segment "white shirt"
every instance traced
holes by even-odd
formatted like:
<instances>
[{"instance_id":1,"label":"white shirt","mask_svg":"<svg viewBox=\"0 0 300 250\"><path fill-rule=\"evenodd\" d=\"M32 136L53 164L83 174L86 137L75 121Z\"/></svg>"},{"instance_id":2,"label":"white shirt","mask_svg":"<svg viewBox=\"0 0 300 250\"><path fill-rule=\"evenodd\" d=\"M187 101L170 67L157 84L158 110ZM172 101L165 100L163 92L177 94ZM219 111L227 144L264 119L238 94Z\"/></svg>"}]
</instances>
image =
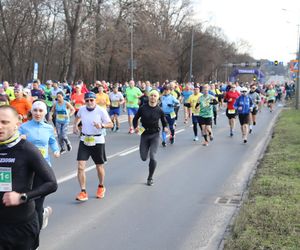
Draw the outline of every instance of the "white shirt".
<instances>
[{"instance_id":1,"label":"white shirt","mask_svg":"<svg viewBox=\"0 0 300 250\"><path fill-rule=\"evenodd\" d=\"M88 111L85 106L80 107L80 108L77 114L77 117L81 118L82 126L82 133L86 135L97 135L101 134L101 136L97 136L95 137L96 141L96 143L100 143L104 144L105 142L105 138L102 134L102 129L97 129L94 125L94 123L106 124L111 122L111 120L109 116L107 111L103 108L102 108L97 105L93 111ZM81 141L84 141L84 136L81 136Z\"/></svg>"}]
</instances>

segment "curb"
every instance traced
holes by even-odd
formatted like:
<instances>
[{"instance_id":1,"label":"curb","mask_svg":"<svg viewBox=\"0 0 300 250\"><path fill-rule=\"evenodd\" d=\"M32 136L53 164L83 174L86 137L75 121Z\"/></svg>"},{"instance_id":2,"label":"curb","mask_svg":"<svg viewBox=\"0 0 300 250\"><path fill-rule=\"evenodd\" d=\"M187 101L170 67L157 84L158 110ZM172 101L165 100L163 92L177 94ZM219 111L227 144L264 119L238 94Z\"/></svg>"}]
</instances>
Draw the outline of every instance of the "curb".
<instances>
[{"instance_id":1,"label":"curb","mask_svg":"<svg viewBox=\"0 0 300 250\"><path fill-rule=\"evenodd\" d=\"M264 156L270 142L273 136L275 126L281 113L286 107L282 107L274 116L268 127L266 131L266 137L258 155L255 163L253 166L249 164L248 168L252 168L252 170L250 174L245 183L246 189L242 192L241 197L241 202L240 204L235 210L229 221L228 225L227 225L219 245L218 250L223 250L226 239L230 236L232 231L232 227L238 214L239 214L240 210L243 205L245 200L248 198L249 192L249 188L252 182L253 177L255 176L258 168Z\"/></svg>"}]
</instances>

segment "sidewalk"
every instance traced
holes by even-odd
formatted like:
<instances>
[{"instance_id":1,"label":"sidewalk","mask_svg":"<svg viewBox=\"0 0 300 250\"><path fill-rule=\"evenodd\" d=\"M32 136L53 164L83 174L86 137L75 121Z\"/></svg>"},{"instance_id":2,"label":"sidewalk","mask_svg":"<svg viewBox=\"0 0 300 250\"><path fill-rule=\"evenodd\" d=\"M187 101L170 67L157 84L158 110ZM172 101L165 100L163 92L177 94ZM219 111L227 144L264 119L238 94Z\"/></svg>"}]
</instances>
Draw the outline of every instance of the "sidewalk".
<instances>
[{"instance_id":1,"label":"sidewalk","mask_svg":"<svg viewBox=\"0 0 300 250\"><path fill-rule=\"evenodd\" d=\"M249 188L248 196L240 210L231 229L231 235L225 239L224 249L243 249L247 250L252 249L300 249L300 111L292 109L284 109L280 115L275 127L272 139L260 164Z\"/></svg>"}]
</instances>

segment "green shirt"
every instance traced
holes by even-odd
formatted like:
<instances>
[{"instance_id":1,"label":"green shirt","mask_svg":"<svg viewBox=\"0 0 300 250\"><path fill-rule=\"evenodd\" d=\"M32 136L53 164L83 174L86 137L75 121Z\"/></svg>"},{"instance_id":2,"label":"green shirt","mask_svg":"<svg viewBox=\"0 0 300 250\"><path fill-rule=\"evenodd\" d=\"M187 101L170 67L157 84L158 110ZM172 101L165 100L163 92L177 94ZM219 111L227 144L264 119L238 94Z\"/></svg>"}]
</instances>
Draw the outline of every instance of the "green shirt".
<instances>
[{"instance_id":1,"label":"green shirt","mask_svg":"<svg viewBox=\"0 0 300 250\"><path fill-rule=\"evenodd\" d=\"M270 100L275 100L276 99L275 94L276 96L276 92L275 89L271 89L267 91L267 98L268 102Z\"/></svg>"},{"instance_id":2,"label":"green shirt","mask_svg":"<svg viewBox=\"0 0 300 250\"><path fill-rule=\"evenodd\" d=\"M215 97L209 94L204 94L199 98L200 106L200 111L199 115L202 117L206 118L210 118L213 117L213 105L210 104L211 100L215 99Z\"/></svg>"},{"instance_id":3,"label":"green shirt","mask_svg":"<svg viewBox=\"0 0 300 250\"><path fill-rule=\"evenodd\" d=\"M52 107L53 106L53 102L52 99L53 101L52 94L52 88L48 89L47 86L44 90L46 100L45 98L45 102L48 107Z\"/></svg>"},{"instance_id":4,"label":"green shirt","mask_svg":"<svg viewBox=\"0 0 300 250\"><path fill-rule=\"evenodd\" d=\"M15 99L14 90L12 87L8 87L5 91L5 92L8 96L10 101L14 100Z\"/></svg>"},{"instance_id":5,"label":"green shirt","mask_svg":"<svg viewBox=\"0 0 300 250\"><path fill-rule=\"evenodd\" d=\"M142 93L140 89L136 87L130 88L131 87L127 87L126 90L126 107L131 108L138 108L139 106L138 104L139 98L141 95L142 97Z\"/></svg>"}]
</instances>

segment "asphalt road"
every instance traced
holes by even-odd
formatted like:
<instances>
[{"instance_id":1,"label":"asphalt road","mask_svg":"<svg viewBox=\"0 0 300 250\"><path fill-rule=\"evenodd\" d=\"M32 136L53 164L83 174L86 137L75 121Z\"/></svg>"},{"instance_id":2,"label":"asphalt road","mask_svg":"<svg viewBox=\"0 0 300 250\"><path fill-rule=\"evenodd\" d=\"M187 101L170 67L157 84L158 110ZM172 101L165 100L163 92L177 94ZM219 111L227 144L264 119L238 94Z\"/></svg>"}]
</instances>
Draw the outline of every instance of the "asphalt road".
<instances>
[{"instance_id":1,"label":"asphalt road","mask_svg":"<svg viewBox=\"0 0 300 250\"><path fill-rule=\"evenodd\" d=\"M102 249L107 250L163 250L218 249L227 225L239 204L249 176L254 168L257 158L265 144L277 114L282 107L277 107L275 112L271 113L265 108L258 116L257 125L250 136L247 144L243 144L239 127L238 119L234 137L229 137L229 130L224 110L219 110L218 125L213 127L214 133L214 141L207 147L201 146L201 141L193 143L193 132L190 124L183 124L181 111L177 128L176 143L165 148L160 145L157 156L158 166L154 176L155 185L151 187L145 185L148 171L148 162L140 161L138 149L139 135L127 135L128 127L126 122L122 124L121 130L117 133L108 132L106 139L106 151L108 158L106 166L106 186L107 190L105 198L101 200L95 198L96 189L98 184L96 171L91 160L88 164L87 181L88 201L81 203L75 201L75 197L80 190L76 176L76 157L78 145L78 136L70 135L73 147L72 151L63 155L58 159L53 159L53 167L59 183L59 190L46 198L45 205L50 205L53 209L53 214L50 218L48 227L41 234L41 243L40 250Z\"/></svg>"}]
</instances>

